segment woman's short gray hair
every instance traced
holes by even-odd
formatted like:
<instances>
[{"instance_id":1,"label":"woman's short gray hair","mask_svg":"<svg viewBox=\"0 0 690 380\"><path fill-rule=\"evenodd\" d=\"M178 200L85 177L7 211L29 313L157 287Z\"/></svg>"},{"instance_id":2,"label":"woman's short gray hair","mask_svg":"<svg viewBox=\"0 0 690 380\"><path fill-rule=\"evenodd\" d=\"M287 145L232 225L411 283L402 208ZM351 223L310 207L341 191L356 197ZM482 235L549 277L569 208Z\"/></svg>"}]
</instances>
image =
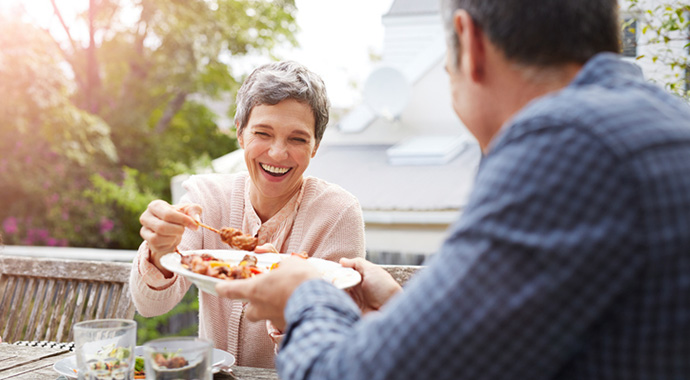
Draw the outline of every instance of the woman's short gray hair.
<instances>
[{"instance_id":1,"label":"woman's short gray hair","mask_svg":"<svg viewBox=\"0 0 690 380\"><path fill-rule=\"evenodd\" d=\"M235 116L235 123L237 127L237 134L240 135L248 122L251 111L256 105L274 105L286 99L293 99L306 104L312 109L315 121L314 129L316 144L320 143L329 120L329 113L330 103L323 80L304 66L294 61L281 61L260 66L253 71L244 82L238 92L236 100L237 108Z\"/></svg>"}]
</instances>

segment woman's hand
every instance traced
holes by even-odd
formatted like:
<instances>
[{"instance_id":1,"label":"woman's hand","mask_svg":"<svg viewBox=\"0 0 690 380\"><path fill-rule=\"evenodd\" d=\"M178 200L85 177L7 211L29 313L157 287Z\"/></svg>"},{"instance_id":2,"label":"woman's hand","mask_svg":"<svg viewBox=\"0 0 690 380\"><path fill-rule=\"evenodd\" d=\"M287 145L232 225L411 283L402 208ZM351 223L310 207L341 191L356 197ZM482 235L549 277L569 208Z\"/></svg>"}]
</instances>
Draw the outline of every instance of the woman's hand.
<instances>
[{"instance_id":1,"label":"woman's hand","mask_svg":"<svg viewBox=\"0 0 690 380\"><path fill-rule=\"evenodd\" d=\"M164 274L166 278L172 277L173 274L160 265L160 258L166 254L174 251L181 240L185 227L196 230L199 227L193 218L201 213L201 206L194 204L187 204L175 207L162 200L154 200L148 206L145 212L141 215L140 220L142 227L140 231L141 237L147 241L150 252L150 256L149 260Z\"/></svg>"},{"instance_id":2,"label":"woman's hand","mask_svg":"<svg viewBox=\"0 0 690 380\"><path fill-rule=\"evenodd\" d=\"M265 244L258 246L254 249L254 252L259 254L266 253L279 253L278 251L273 244L269 243L265 243Z\"/></svg>"},{"instance_id":3,"label":"woman's hand","mask_svg":"<svg viewBox=\"0 0 690 380\"><path fill-rule=\"evenodd\" d=\"M361 309L363 314L377 310L383 306L392 296L403 290L402 287L395 281L391 275L379 266L361 258L350 259L342 258L339 263L344 267L352 268L360 273L362 277L362 281L357 285L348 289L348 293Z\"/></svg>"}]
</instances>

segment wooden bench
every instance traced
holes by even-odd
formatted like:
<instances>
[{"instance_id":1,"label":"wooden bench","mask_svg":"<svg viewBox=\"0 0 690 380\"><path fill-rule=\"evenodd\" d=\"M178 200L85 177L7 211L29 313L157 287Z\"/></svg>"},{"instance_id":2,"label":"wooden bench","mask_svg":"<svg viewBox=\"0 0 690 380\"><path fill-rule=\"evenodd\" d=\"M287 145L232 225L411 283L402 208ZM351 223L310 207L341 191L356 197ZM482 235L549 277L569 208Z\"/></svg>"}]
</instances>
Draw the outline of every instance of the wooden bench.
<instances>
[{"instance_id":1,"label":"wooden bench","mask_svg":"<svg viewBox=\"0 0 690 380\"><path fill-rule=\"evenodd\" d=\"M384 269L402 286L420 269L424 266L410 265L379 265Z\"/></svg>"},{"instance_id":2,"label":"wooden bench","mask_svg":"<svg viewBox=\"0 0 690 380\"><path fill-rule=\"evenodd\" d=\"M66 342L73 341L71 325L83 320L110 318L132 319L135 312L129 289L129 278L131 263L121 263L98 261L87 261L6 256L0 256L0 335L4 341L10 343L24 340Z\"/></svg>"}]
</instances>

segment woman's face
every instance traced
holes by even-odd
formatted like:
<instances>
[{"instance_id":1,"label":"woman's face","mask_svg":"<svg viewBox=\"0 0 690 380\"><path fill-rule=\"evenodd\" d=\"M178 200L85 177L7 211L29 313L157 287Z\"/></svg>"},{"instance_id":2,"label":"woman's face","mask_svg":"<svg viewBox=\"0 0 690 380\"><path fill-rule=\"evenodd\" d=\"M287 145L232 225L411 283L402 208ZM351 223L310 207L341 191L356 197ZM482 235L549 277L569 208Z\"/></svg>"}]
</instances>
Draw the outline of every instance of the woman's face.
<instances>
[{"instance_id":1,"label":"woman's face","mask_svg":"<svg viewBox=\"0 0 690 380\"><path fill-rule=\"evenodd\" d=\"M275 105L259 105L254 107L250 113L247 125L238 137L238 142L244 150L245 159L253 185L252 198L256 197L253 201L263 202L272 200L285 202L298 190L302 183L302 176L318 147L315 141L315 121L312 110L309 106L292 99L286 99Z\"/></svg>"}]
</instances>

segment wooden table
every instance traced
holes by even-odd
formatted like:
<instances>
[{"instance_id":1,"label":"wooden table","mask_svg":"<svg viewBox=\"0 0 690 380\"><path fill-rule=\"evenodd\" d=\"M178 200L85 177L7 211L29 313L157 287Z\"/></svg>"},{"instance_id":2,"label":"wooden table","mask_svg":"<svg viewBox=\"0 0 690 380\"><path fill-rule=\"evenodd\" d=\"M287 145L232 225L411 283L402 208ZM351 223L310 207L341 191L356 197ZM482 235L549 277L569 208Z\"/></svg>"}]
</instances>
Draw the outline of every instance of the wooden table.
<instances>
[{"instance_id":1,"label":"wooden table","mask_svg":"<svg viewBox=\"0 0 690 380\"><path fill-rule=\"evenodd\" d=\"M0 380L56 380L61 375L52 368L54 363L66 357L75 354L65 349L57 349L41 347L31 347L10 345L5 343L0 343ZM248 367L232 366L232 374L224 373L219 373L214 375L214 380L278 380L276 370Z\"/></svg>"}]
</instances>

